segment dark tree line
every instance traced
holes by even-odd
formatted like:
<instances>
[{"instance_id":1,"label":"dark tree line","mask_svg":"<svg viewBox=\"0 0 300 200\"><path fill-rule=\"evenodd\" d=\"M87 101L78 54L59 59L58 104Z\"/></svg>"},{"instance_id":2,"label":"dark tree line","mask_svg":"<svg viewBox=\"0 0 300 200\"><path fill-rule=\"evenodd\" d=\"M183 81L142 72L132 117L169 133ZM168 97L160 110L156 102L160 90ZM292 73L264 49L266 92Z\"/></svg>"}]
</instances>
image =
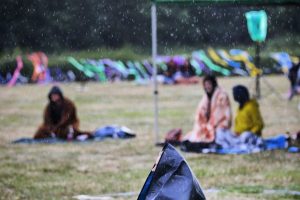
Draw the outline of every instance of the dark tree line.
<instances>
[{"instance_id":1,"label":"dark tree line","mask_svg":"<svg viewBox=\"0 0 300 200\"><path fill-rule=\"evenodd\" d=\"M88 0L84 1L80 0L1 0L0 5L0 51L13 49L17 47L34 50L42 50L50 52L65 50L77 50L90 48L107 47L116 48L128 44L149 48L151 44L151 17L150 8L151 4L150 0ZM286 34L295 35L300 33L300 6L262 7L243 7L231 6L221 7L203 6L178 4L176 5L160 5L158 8L158 40L160 45L174 45L183 44L187 45L216 44L221 45L235 43L242 43L246 44L251 42L247 31L246 20L244 15L246 11L265 9L268 15L268 37L273 37L282 34Z\"/></svg>"}]
</instances>

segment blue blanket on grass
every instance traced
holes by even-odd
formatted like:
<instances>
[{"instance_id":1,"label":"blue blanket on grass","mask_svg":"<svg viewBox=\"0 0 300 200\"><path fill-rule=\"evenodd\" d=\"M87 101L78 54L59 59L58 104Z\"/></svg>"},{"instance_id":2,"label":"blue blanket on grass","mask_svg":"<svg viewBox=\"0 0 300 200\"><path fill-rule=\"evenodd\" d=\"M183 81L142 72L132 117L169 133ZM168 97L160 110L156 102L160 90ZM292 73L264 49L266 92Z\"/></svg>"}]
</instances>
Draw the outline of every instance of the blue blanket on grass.
<instances>
[{"instance_id":1,"label":"blue blanket on grass","mask_svg":"<svg viewBox=\"0 0 300 200\"><path fill-rule=\"evenodd\" d=\"M77 143L83 143L95 141L101 141L107 138L120 139L126 139L133 138L136 136L134 132L130 129L124 126L112 125L108 125L110 126L106 126L96 129L94 132L94 138L90 139L87 139L79 137L76 139L70 141L57 138L34 139L32 138L22 138L12 141L12 143L17 144L23 143L24 144L34 144L43 143L47 144L60 143L68 143L72 142Z\"/></svg>"},{"instance_id":2,"label":"blue blanket on grass","mask_svg":"<svg viewBox=\"0 0 300 200\"><path fill-rule=\"evenodd\" d=\"M265 139L262 141L262 145L260 146L249 148L248 149L249 146L248 145L244 145L238 146L231 148L223 148L212 150L212 152L215 151L215 153L222 154L247 154L254 153L271 150L286 149L287 147L286 137L284 136L277 136L277 137L266 139Z\"/></svg>"},{"instance_id":3,"label":"blue blanket on grass","mask_svg":"<svg viewBox=\"0 0 300 200\"><path fill-rule=\"evenodd\" d=\"M188 145L181 145L181 150L188 152L204 153L227 154L247 154L256 153L264 151L277 150L286 150L291 153L298 153L300 152L300 148L296 147L288 147L288 145L287 136L283 134L277 136L264 139L263 139L252 134L247 134L242 143L237 143L233 145L226 147L226 145L221 146L214 144L208 146L210 147L203 148L199 147L198 149L196 145L193 145L191 149ZM226 142L227 141L223 140L222 143Z\"/></svg>"},{"instance_id":4,"label":"blue blanket on grass","mask_svg":"<svg viewBox=\"0 0 300 200\"><path fill-rule=\"evenodd\" d=\"M260 147L252 149L243 148L239 147L228 149L225 148L221 149L216 149L211 151L216 151L213 153L224 154L244 154L255 153L264 151L275 150L281 150L286 149L288 152L293 153L298 153L300 152L300 148L296 147L288 147L287 140L285 139L287 139L286 135L282 135L284 134L273 137L267 138L268 139L263 139L263 145Z\"/></svg>"}]
</instances>

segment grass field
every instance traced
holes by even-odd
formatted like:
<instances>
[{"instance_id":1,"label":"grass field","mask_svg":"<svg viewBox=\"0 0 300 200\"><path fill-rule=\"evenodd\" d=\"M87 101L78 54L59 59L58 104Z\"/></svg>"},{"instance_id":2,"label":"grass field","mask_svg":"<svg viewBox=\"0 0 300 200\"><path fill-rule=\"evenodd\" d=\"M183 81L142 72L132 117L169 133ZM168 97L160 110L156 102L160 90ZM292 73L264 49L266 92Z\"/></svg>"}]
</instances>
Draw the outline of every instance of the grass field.
<instances>
[{"instance_id":1,"label":"grass field","mask_svg":"<svg viewBox=\"0 0 300 200\"><path fill-rule=\"evenodd\" d=\"M78 83L66 84L60 84L66 96L75 101L81 123L81 130L93 130L100 126L112 124L124 125L136 131L137 138L129 140L108 140L86 144L24 145L11 144L12 140L22 137L31 137L42 120L42 111L46 103L46 97L51 85L25 85L12 88L0 87L0 199L6 200L21 199L72 199L73 196L82 194L97 195L120 192L139 192L161 148L154 146L153 121L153 103L151 86L140 86L129 82L100 84L90 82L82 92ZM232 199L236 200L265 199L271 200L282 199L300 199L300 196L292 195L264 194L263 190L274 189L300 191L300 159L299 154L291 154L284 151L271 151L249 155L206 155L180 152L186 159L204 189L216 188L221 191L206 193L207 199ZM186 132L192 128L194 112L198 102L203 94L202 89L200 85L164 86L159 86L160 116L159 120L161 141L167 131L173 128L180 127ZM263 135L267 137L288 131L293 132L300 129L300 111L296 110L300 100L299 96L290 102L280 99L262 80L262 98L260 102L262 114L266 125ZM232 100L231 90L232 86L239 83L250 86L252 82L250 78L220 78L219 83L229 92ZM265 79L281 94L286 92L289 84L286 78L282 76L272 76ZM129 196L115 199L136 199L138 196ZM232 101L233 111L237 108L236 103Z\"/></svg>"}]
</instances>

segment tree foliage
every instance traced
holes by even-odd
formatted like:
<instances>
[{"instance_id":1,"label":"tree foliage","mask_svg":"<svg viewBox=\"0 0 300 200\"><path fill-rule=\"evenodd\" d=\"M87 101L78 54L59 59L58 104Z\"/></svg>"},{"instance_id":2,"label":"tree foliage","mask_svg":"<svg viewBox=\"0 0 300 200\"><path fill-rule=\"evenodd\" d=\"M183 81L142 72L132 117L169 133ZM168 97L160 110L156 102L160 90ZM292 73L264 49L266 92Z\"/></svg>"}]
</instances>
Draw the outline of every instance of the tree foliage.
<instances>
[{"instance_id":1,"label":"tree foliage","mask_svg":"<svg viewBox=\"0 0 300 200\"><path fill-rule=\"evenodd\" d=\"M80 0L24 0L20 1L14 0L1 0L0 13L0 50L6 50L13 49L18 47L33 50L43 50L49 52L67 50L76 50L92 48L109 47L116 48L128 44L149 48L151 44L151 15L150 10L151 2L148 0L117 0L112 1L104 0L88 0L84 1ZM291 35L300 33L300 6L294 6L265 7L209 6L197 6L197 4L168 4L158 6L158 37L159 45L169 46L184 44L188 45L215 44L219 45L241 43L246 44L251 42L248 34L244 15L246 11L265 9L268 15L268 37L274 37L283 33Z\"/></svg>"}]
</instances>

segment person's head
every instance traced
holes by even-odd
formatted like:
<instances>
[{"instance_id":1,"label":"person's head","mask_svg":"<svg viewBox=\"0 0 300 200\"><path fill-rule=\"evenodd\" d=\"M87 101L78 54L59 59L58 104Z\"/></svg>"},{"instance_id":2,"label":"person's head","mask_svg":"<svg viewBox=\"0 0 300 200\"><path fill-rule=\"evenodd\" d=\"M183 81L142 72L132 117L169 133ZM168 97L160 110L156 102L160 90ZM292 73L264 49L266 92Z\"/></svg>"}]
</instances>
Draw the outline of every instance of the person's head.
<instances>
[{"instance_id":1,"label":"person's head","mask_svg":"<svg viewBox=\"0 0 300 200\"><path fill-rule=\"evenodd\" d=\"M174 59L172 57L167 64L167 72L168 76L171 76L176 73L178 67Z\"/></svg>"},{"instance_id":2,"label":"person's head","mask_svg":"<svg viewBox=\"0 0 300 200\"><path fill-rule=\"evenodd\" d=\"M187 59L185 59L182 67L182 71L189 71L190 66L190 62L188 57Z\"/></svg>"},{"instance_id":3,"label":"person's head","mask_svg":"<svg viewBox=\"0 0 300 200\"><path fill-rule=\"evenodd\" d=\"M58 86L53 86L50 91L48 95L48 98L51 103L58 104L64 99L63 94L61 90Z\"/></svg>"},{"instance_id":4,"label":"person's head","mask_svg":"<svg viewBox=\"0 0 300 200\"><path fill-rule=\"evenodd\" d=\"M171 58L167 64L168 66L174 69L178 68L177 67L177 63L176 63L174 58Z\"/></svg>"},{"instance_id":5,"label":"person's head","mask_svg":"<svg viewBox=\"0 0 300 200\"><path fill-rule=\"evenodd\" d=\"M218 86L217 81L215 76L211 75L206 75L203 79L203 86L205 91L209 97L211 97L216 87Z\"/></svg>"},{"instance_id":6,"label":"person's head","mask_svg":"<svg viewBox=\"0 0 300 200\"><path fill-rule=\"evenodd\" d=\"M248 89L244 86L242 85L238 85L233 87L233 96L235 101L239 103L240 107L244 107L243 106L246 102L250 100L250 97Z\"/></svg>"}]
</instances>

